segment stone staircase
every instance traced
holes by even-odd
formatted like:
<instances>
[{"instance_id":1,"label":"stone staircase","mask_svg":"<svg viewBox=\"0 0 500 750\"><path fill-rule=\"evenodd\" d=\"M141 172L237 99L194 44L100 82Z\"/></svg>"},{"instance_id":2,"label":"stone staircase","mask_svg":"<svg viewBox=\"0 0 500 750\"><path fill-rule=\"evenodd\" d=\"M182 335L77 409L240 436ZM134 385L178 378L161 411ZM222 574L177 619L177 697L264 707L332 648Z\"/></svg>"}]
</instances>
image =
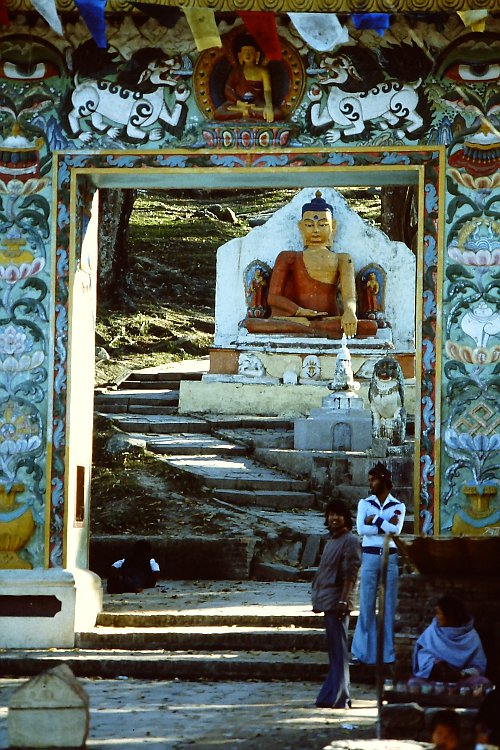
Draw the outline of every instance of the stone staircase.
<instances>
[{"instance_id":1,"label":"stone staircase","mask_svg":"<svg viewBox=\"0 0 500 750\"><path fill-rule=\"evenodd\" d=\"M282 580L294 580L296 575L317 565L322 533L321 503L314 491L314 467L330 460L325 452L306 452L293 450L293 420L277 417L206 415L199 417L178 414L176 408L181 379L197 380L201 378L205 366L190 370L190 362L183 362L179 369L133 372L115 388L97 390L95 398L96 411L111 420L124 438L147 449L176 471L188 474L228 511L254 512L256 524L264 520L275 525L275 534L267 534L275 542L268 545L268 554L262 557L263 544L259 549L261 555L253 560L251 574L265 580L276 576ZM353 503L367 491L354 478L354 486L335 483L335 493ZM244 558L252 558L255 541L246 549L242 549L242 540L234 540L239 549L230 555L245 566ZM279 548L282 564L272 568L272 556ZM413 518L409 513L404 530L407 534L413 532ZM367 468L359 472L359 481L366 476ZM172 566L172 555L167 555L168 569ZM284 556L283 547L289 547ZM240 563L237 576L241 574Z\"/></svg>"},{"instance_id":2,"label":"stone staircase","mask_svg":"<svg viewBox=\"0 0 500 750\"><path fill-rule=\"evenodd\" d=\"M212 489L215 497L238 506L255 506L277 509L307 509L315 506L315 494L309 491L309 482L265 466L248 458L249 446L237 440L237 432L248 431L267 433L270 429L281 442L287 442L286 433L293 437L293 421L273 417L221 417L199 418L176 415L180 379L201 379L201 372L153 372L134 372L121 382L117 389L96 391L95 408L97 412L109 418L116 427L132 436L135 443L139 442L176 470L188 473L199 479L201 484Z\"/></svg>"},{"instance_id":3,"label":"stone staircase","mask_svg":"<svg viewBox=\"0 0 500 750\"><path fill-rule=\"evenodd\" d=\"M0 670L3 675L32 675L63 661L79 676L111 678L121 677L159 679L251 680L322 681L326 675L328 662L322 616L311 613L308 583L210 581L204 582L163 580L155 587L139 594L105 595L103 611L98 615L96 626L89 631L76 633L76 649L28 650L8 650L0 654ZM351 666L352 682L374 684L376 669L363 665ZM397 634L397 652L406 659L414 641L413 636ZM350 622L350 638L356 621L356 612Z\"/></svg>"}]
</instances>

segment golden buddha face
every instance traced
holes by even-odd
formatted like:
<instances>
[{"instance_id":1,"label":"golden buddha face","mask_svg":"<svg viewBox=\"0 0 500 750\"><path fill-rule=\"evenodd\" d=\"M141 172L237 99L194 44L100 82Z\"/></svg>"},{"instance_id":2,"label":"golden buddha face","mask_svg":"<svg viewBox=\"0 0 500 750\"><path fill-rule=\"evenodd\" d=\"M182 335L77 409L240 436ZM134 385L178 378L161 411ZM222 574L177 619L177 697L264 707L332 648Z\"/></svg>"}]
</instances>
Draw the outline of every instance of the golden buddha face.
<instances>
[{"instance_id":1,"label":"golden buddha face","mask_svg":"<svg viewBox=\"0 0 500 750\"><path fill-rule=\"evenodd\" d=\"M259 61L260 55L258 50L254 46L246 45L242 46L237 56L240 64L242 65L249 64L247 65L257 64Z\"/></svg>"},{"instance_id":2,"label":"golden buddha face","mask_svg":"<svg viewBox=\"0 0 500 750\"><path fill-rule=\"evenodd\" d=\"M336 223L333 219L329 211L305 211L301 219L298 224L304 244L305 246L320 247L326 246L330 248L336 227Z\"/></svg>"}]
</instances>

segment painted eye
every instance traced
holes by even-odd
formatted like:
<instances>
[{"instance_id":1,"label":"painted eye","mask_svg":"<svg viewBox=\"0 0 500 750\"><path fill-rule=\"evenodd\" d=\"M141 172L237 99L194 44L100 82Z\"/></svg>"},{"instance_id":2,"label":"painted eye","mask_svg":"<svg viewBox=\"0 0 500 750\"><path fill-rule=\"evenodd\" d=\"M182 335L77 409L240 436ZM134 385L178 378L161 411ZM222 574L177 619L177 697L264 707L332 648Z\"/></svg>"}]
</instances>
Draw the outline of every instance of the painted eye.
<instances>
[{"instance_id":1,"label":"painted eye","mask_svg":"<svg viewBox=\"0 0 500 750\"><path fill-rule=\"evenodd\" d=\"M500 78L500 63L480 63L474 64L456 63L445 71L444 77L458 81L476 83L484 82L489 83L496 81Z\"/></svg>"},{"instance_id":2,"label":"painted eye","mask_svg":"<svg viewBox=\"0 0 500 750\"><path fill-rule=\"evenodd\" d=\"M35 81L59 75L59 71L53 63L38 62L31 65L18 64L6 61L0 63L0 77L21 82L26 81Z\"/></svg>"}]
</instances>

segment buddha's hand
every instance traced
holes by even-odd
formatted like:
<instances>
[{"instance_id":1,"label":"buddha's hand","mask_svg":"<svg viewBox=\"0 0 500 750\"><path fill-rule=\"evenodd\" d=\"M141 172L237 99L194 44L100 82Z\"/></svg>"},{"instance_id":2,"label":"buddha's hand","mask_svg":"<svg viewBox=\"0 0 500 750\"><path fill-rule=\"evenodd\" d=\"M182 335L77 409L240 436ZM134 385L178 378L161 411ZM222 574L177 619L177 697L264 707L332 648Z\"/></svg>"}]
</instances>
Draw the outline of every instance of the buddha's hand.
<instances>
[{"instance_id":1,"label":"buddha's hand","mask_svg":"<svg viewBox=\"0 0 500 750\"><path fill-rule=\"evenodd\" d=\"M319 317L323 317L328 316L328 312L322 312L306 308L298 307L294 314L295 316L300 317L314 318Z\"/></svg>"},{"instance_id":2,"label":"buddha's hand","mask_svg":"<svg viewBox=\"0 0 500 750\"><path fill-rule=\"evenodd\" d=\"M346 309L343 314L341 320L341 325L347 337L353 337L356 335L357 327L357 318L355 314L350 310Z\"/></svg>"}]
</instances>

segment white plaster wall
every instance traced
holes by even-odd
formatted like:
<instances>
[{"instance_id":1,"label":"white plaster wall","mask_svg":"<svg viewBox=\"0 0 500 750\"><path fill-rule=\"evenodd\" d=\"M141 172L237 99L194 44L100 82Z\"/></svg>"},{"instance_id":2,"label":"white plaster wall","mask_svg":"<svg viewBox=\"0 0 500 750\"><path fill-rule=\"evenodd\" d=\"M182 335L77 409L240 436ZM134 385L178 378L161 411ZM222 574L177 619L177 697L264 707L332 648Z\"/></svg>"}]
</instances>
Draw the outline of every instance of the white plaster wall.
<instances>
[{"instance_id":1,"label":"white plaster wall","mask_svg":"<svg viewBox=\"0 0 500 750\"><path fill-rule=\"evenodd\" d=\"M272 267L279 252L286 250L303 250L303 245L297 224L300 219L302 205L314 197L317 188L306 188L298 193L291 202L280 209L263 225L252 229L244 238L237 238L221 246L217 254L215 325L215 347L230 347L250 339L245 328L239 329L239 324L246 316L246 307L243 278L243 271L253 260L258 259L267 263ZM416 259L411 250L403 243L390 241L384 233L363 221L348 205L342 195L333 189L321 188L322 195L333 207L337 228L333 249L339 252L348 252L352 256L356 273L369 263L376 263L383 267L387 274L385 308L386 318L392 323L394 349L399 352L414 351L415 285Z\"/></svg>"},{"instance_id":2,"label":"white plaster wall","mask_svg":"<svg viewBox=\"0 0 500 750\"><path fill-rule=\"evenodd\" d=\"M64 566L70 568L88 568L88 547L93 413L93 396L95 377L95 326L98 246L98 195L96 191L92 205L92 213L82 245L79 264L75 273L71 290L71 323L69 377L68 436L68 494ZM85 470L84 492L85 498L85 516L83 524L74 524L76 508L76 478L77 466L83 466Z\"/></svg>"}]
</instances>

